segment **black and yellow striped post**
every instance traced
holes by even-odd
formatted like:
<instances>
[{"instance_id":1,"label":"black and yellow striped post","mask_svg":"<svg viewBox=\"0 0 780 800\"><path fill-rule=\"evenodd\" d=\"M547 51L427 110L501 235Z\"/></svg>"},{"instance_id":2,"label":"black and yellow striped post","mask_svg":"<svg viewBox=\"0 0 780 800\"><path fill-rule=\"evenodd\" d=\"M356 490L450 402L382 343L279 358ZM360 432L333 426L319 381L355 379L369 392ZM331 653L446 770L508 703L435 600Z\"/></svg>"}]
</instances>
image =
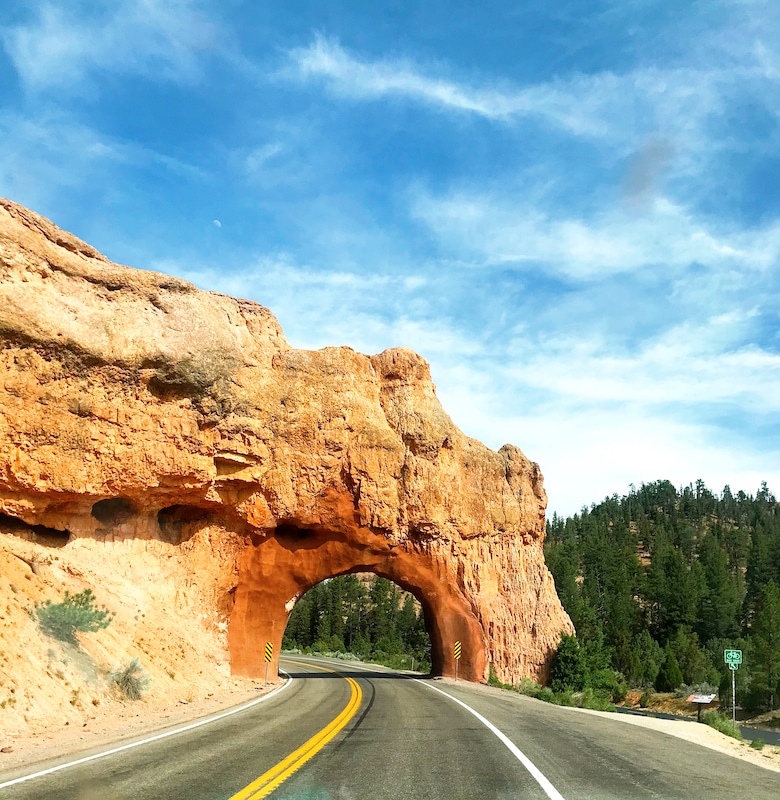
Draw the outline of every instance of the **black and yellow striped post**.
<instances>
[{"instance_id":1,"label":"black and yellow striped post","mask_svg":"<svg viewBox=\"0 0 780 800\"><path fill-rule=\"evenodd\" d=\"M271 663L273 655L273 642L266 642L265 647L265 654L264 658L265 662L265 685L267 685L268 673L268 665Z\"/></svg>"},{"instance_id":2,"label":"black and yellow striped post","mask_svg":"<svg viewBox=\"0 0 780 800\"><path fill-rule=\"evenodd\" d=\"M456 641L454 645L455 671L455 680L457 681L458 677L458 673L459 661L461 657L462 646L460 641Z\"/></svg>"}]
</instances>

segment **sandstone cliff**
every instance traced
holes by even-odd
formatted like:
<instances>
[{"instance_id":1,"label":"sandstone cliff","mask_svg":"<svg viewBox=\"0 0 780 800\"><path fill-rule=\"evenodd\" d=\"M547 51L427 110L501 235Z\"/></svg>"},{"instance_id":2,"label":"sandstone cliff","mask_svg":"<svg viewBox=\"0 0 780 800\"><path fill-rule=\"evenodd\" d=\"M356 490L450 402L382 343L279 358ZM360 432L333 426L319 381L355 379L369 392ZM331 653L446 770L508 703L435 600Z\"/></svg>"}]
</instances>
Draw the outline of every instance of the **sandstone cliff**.
<instances>
[{"instance_id":1,"label":"sandstone cliff","mask_svg":"<svg viewBox=\"0 0 780 800\"><path fill-rule=\"evenodd\" d=\"M408 349L393 349L371 357L337 346L314 352L290 348L273 314L257 303L199 290L181 279L113 264L88 245L23 207L0 199L0 539L7 550L53 562L77 555L112 586L125 579L139 592L209 630L236 674L258 674L262 641L273 641L276 658L287 614L299 595L320 579L351 571L376 571L415 593L424 606L433 644L435 667L446 674L453 672L452 643L464 641L461 676L485 679L490 663L503 681L543 676L561 631L572 631L542 557L546 497L539 468L510 444L495 453L457 429L438 401L426 361ZM4 682L14 680L8 658L0 668ZM123 605L120 588L112 605Z\"/></svg>"}]
</instances>

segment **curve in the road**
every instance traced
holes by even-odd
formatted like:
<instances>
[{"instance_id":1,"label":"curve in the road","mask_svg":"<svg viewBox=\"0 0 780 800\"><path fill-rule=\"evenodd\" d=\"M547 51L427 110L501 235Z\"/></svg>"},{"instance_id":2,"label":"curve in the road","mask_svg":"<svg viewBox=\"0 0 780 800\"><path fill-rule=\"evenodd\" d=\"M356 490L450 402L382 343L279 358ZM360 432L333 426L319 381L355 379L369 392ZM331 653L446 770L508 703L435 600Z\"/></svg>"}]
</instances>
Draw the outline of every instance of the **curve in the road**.
<instances>
[{"instance_id":1,"label":"curve in the road","mask_svg":"<svg viewBox=\"0 0 780 800\"><path fill-rule=\"evenodd\" d=\"M239 792L233 795L229 800L261 800L277 788L315 755L343 729L357 712L362 700L362 691L356 681L350 677L342 675L351 687L350 700L340 714L292 753ZM289 663L293 663L335 674L341 674L333 670L312 664L286 660Z\"/></svg>"},{"instance_id":2,"label":"curve in the road","mask_svg":"<svg viewBox=\"0 0 780 800\"><path fill-rule=\"evenodd\" d=\"M562 796L542 772L536 766L504 733L469 705L448 693L423 681L415 680L415 683L419 683L436 692L443 695L464 708L492 732L523 765L546 794L550 800L563 800Z\"/></svg>"}]
</instances>

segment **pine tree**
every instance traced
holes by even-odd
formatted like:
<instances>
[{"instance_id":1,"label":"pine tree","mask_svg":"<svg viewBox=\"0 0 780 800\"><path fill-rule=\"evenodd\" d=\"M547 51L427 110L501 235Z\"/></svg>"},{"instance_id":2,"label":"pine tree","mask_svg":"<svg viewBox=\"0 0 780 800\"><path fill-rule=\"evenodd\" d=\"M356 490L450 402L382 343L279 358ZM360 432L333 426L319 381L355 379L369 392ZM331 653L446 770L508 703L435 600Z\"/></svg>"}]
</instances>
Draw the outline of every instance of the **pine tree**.
<instances>
[{"instance_id":1,"label":"pine tree","mask_svg":"<svg viewBox=\"0 0 780 800\"><path fill-rule=\"evenodd\" d=\"M667 645L665 649L665 658L657 677L656 682L656 689L661 692L671 692L683 683L683 676L676 658L671 648Z\"/></svg>"},{"instance_id":2,"label":"pine tree","mask_svg":"<svg viewBox=\"0 0 780 800\"><path fill-rule=\"evenodd\" d=\"M585 662L576 636L563 634L556 653L551 663L550 680L550 686L555 692L572 691L580 691L585 687L586 675Z\"/></svg>"},{"instance_id":3,"label":"pine tree","mask_svg":"<svg viewBox=\"0 0 780 800\"><path fill-rule=\"evenodd\" d=\"M753 688L759 698L763 699L762 705L769 709L777 708L780 695L780 588L772 581L765 586L758 598L749 639L749 666Z\"/></svg>"}]
</instances>

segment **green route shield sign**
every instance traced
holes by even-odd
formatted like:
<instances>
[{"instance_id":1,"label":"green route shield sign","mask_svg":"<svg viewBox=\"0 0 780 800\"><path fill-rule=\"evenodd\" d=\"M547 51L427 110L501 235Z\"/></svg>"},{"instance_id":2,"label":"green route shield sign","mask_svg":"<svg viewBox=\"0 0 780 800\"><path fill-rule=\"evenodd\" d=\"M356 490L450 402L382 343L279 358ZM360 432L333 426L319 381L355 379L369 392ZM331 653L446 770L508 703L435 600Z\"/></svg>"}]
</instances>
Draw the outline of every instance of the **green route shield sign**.
<instances>
[{"instance_id":1,"label":"green route shield sign","mask_svg":"<svg viewBox=\"0 0 780 800\"><path fill-rule=\"evenodd\" d=\"M736 670L742 662L742 651L737 649L726 649L724 652L724 661L731 669Z\"/></svg>"}]
</instances>

